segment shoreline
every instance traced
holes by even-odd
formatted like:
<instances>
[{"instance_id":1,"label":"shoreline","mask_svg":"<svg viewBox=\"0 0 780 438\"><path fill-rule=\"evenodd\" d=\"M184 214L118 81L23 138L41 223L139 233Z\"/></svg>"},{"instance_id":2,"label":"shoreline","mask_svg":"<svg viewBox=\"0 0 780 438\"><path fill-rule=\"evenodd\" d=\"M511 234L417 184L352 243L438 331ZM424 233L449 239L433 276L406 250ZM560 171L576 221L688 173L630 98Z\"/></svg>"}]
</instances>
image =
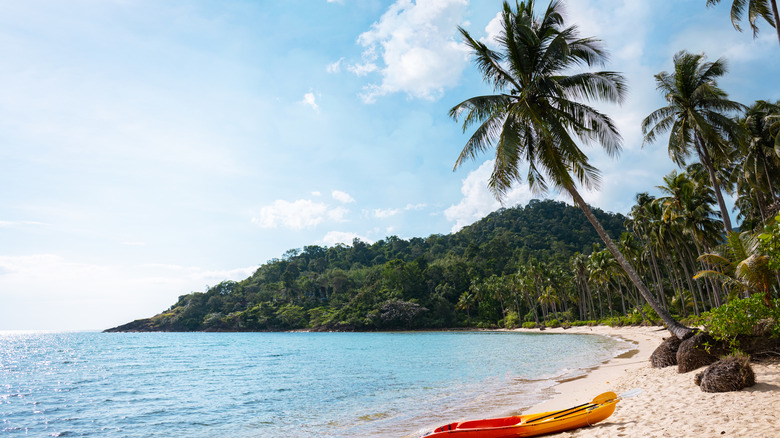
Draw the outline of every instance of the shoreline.
<instances>
[{"instance_id":1,"label":"shoreline","mask_svg":"<svg viewBox=\"0 0 780 438\"><path fill-rule=\"evenodd\" d=\"M583 326L566 329L546 329L542 333L591 334L620 338L635 344L634 348L591 370L584 376L560 382L552 388L554 396L528 409L527 413L541 412L562 409L591 401L596 395L609 391L619 394L639 387L644 391L637 396L621 401L611 417L591 427L560 433L555 437L584 437L591 438L614 437L706 437L725 436L776 437L780 428L776 407L780 405L780 362L750 363L756 375L756 385L736 392L718 393L706 393L693 383L694 376L704 368L680 375L675 367L657 369L650 366L649 357L662 340L672 335L664 328L658 326L634 327ZM519 332L540 333L539 329L515 329Z\"/></svg>"}]
</instances>

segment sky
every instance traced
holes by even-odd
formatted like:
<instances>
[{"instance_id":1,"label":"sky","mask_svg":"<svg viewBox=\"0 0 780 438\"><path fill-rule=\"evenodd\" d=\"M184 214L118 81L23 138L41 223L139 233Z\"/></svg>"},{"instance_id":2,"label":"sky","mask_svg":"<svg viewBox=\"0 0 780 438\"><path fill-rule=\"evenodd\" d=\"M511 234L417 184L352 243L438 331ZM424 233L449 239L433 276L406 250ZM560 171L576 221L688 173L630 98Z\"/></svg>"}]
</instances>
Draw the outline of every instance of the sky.
<instances>
[{"instance_id":1,"label":"sky","mask_svg":"<svg viewBox=\"0 0 780 438\"><path fill-rule=\"evenodd\" d=\"M264 263L306 245L350 244L355 237L371 243L393 235L406 239L454 232L502 206L485 188L491 165L490 152L454 171L452 166L470 134L448 116L449 109L467 98L493 92L482 80L457 32L458 25L489 44L497 31L498 0L110 0L30 0L0 2L0 305L0 330L100 330L162 312L183 295L224 281L245 279ZM641 120L664 103L652 75L672 69L672 56L681 49L728 60L729 71L718 83L732 99L748 104L759 99L780 99L780 49L773 29L761 21L759 37L733 30L729 16L730 0L708 9L704 0L570 0L565 3L567 24L577 24L582 35L601 38L612 55L606 69L625 74L630 92L624 105L594 104L615 120L625 141L622 154L614 160L594 146L583 148L604 176L600 190L583 193L589 203L604 210L627 214L638 192L656 193L662 177L675 169L662 140L642 148ZM518 183L505 198L504 206L523 205L539 195Z\"/></svg>"}]
</instances>

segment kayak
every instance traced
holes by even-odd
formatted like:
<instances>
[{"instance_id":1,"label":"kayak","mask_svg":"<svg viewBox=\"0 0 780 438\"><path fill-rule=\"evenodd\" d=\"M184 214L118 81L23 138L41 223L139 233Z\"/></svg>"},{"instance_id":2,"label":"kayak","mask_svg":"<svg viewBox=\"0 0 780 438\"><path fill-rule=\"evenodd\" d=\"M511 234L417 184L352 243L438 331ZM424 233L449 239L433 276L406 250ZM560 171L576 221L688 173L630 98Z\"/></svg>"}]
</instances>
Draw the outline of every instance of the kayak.
<instances>
[{"instance_id":1,"label":"kayak","mask_svg":"<svg viewBox=\"0 0 780 438\"><path fill-rule=\"evenodd\" d=\"M604 420L613 414L617 403L621 398L613 392L606 392L594 398L592 402L562 410L525 415L451 423L437 428L424 434L419 437L434 438L442 437L457 438L505 438L528 437L564 431L592 425Z\"/></svg>"}]
</instances>

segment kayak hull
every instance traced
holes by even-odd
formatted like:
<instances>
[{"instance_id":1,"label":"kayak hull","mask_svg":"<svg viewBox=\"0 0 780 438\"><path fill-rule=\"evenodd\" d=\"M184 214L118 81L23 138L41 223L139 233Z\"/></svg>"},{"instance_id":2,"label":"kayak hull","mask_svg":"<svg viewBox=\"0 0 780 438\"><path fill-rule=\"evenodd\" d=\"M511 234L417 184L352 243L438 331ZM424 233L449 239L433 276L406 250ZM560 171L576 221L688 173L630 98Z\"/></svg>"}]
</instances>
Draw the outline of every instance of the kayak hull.
<instances>
[{"instance_id":1,"label":"kayak hull","mask_svg":"<svg viewBox=\"0 0 780 438\"><path fill-rule=\"evenodd\" d=\"M612 392L613 396L595 403L600 396L591 403L574 407L566 410L546 412L527 415L452 423L438 428L424 435L425 438L439 438L443 437L456 438L506 438L529 437L570 430L592 425L604 420L614 413L616 404L619 400Z\"/></svg>"}]
</instances>

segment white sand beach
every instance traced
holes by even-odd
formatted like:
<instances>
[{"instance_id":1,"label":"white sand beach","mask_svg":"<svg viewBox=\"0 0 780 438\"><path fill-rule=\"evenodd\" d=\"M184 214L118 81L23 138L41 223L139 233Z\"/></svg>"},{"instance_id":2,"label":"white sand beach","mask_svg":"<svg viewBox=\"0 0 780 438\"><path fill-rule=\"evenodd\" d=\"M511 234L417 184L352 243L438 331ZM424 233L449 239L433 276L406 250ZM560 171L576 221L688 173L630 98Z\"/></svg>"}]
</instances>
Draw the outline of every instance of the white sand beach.
<instances>
[{"instance_id":1,"label":"white sand beach","mask_svg":"<svg viewBox=\"0 0 780 438\"><path fill-rule=\"evenodd\" d=\"M703 369L680 375L675 367L657 369L650 367L649 358L654 350L669 333L661 327L626 327L614 328L599 326L564 329L547 329L544 333L582 333L618 336L636 344L636 350L613 360L594 370L583 378L562 383L555 387L557 394L553 398L530 409L528 413L562 409L590 401L594 396L607 391L613 391L619 394L634 388L643 388L643 394L620 401L612 417L591 427L553 435L562 437L780 437L780 362L752 364L757 384L738 392L718 393L704 393L694 382L694 375Z\"/></svg>"}]
</instances>

